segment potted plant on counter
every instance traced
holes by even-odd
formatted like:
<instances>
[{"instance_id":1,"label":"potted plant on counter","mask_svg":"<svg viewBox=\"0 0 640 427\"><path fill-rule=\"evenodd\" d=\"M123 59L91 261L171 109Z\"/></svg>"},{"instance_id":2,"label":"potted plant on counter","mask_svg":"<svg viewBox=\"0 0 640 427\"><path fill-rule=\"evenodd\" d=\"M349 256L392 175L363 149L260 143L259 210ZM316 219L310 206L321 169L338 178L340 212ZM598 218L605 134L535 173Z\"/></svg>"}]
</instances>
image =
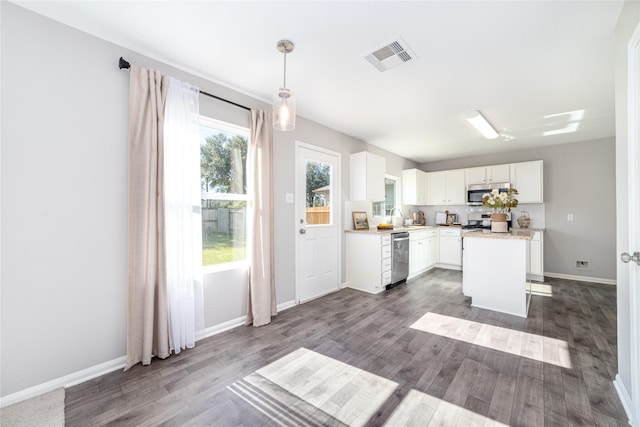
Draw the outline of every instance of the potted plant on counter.
<instances>
[{"instance_id":1,"label":"potted plant on counter","mask_svg":"<svg viewBox=\"0 0 640 427\"><path fill-rule=\"evenodd\" d=\"M507 216L507 212L511 212L511 208L518 207L518 200L514 197L519 193L514 187L505 192L501 192L497 189L495 189L490 193L483 194L482 205L493 209L491 228L491 232L508 232Z\"/></svg>"}]
</instances>

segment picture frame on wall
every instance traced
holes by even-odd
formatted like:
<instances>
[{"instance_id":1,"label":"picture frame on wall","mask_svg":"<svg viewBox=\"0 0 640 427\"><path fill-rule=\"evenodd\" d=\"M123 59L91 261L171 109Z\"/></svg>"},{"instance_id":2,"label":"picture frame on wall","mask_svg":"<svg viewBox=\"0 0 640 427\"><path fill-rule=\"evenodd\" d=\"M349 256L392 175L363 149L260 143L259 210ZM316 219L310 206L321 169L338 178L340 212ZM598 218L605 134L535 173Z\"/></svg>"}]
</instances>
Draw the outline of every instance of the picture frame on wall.
<instances>
[{"instance_id":1,"label":"picture frame on wall","mask_svg":"<svg viewBox=\"0 0 640 427\"><path fill-rule=\"evenodd\" d=\"M363 211L361 212L354 212L356 211L352 212L352 213L354 225L354 229L357 230L368 230L369 228L367 213Z\"/></svg>"}]
</instances>

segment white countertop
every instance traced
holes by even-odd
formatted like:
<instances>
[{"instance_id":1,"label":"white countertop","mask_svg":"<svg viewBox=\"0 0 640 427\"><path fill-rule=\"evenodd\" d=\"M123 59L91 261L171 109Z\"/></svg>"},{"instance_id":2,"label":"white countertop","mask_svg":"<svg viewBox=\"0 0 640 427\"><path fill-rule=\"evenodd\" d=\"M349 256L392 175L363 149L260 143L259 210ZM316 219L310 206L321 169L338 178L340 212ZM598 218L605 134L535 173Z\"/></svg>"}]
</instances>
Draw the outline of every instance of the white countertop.
<instances>
[{"instance_id":1,"label":"white countertop","mask_svg":"<svg viewBox=\"0 0 640 427\"><path fill-rule=\"evenodd\" d=\"M499 233L489 231L491 230L481 229L469 230L463 231L462 236L467 238L471 237L478 238L503 239L513 239L532 240L534 236L535 232L542 232L542 229L528 229L512 228L509 232L503 233Z\"/></svg>"},{"instance_id":2,"label":"white countertop","mask_svg":"<svg viewBox=\"0 0 640 427\"><path fill-rule=\"evenodd\" d=\"M396 227L392 229L377 229L377 227L371 227L367 230L343 230L348 233L373 234L388 234L402 232L408 232L424 230L429 229L434 229L439 227L435 226L425 225L427 226L411 225L413 226L401 227Z\"/></svg>"}]
</instances>

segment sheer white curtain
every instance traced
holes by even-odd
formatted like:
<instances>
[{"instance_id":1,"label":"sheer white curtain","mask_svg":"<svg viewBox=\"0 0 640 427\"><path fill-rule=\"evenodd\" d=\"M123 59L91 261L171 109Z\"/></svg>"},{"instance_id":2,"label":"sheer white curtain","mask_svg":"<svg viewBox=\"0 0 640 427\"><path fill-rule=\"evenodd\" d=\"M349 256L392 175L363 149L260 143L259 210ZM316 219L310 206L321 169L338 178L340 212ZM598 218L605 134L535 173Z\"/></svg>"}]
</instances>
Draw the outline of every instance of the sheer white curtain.
<instances>
[{"instance_id":1,"label":"sheer white curtain","mask_svg":"<svg viewBox=\"0 0 640 427\"><path fill-rule=\"evenodd\" d=\"M196 332L204 329L203 301L201 200L200 187L200 153L198 88L170 77L165 109L164 128L164 175L166 266L169 313L169 340L171 349L176 353L195 346Z\"/></svg>"}]
</instances>

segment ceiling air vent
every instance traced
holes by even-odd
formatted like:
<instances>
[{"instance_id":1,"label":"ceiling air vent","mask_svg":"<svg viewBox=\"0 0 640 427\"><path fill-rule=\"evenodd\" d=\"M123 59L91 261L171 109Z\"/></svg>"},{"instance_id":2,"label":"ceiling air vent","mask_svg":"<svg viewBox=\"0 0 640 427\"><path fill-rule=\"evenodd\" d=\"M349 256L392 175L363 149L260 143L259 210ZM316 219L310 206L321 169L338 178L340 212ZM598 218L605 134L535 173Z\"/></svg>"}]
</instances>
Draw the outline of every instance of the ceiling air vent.
<instances>
[{"instance_id":1,"label":"ceiling air vent","mask_svg":"<svg viewBox=\"0 0 640 427\"><path fill-rule=\"evenodd\" d=\"M416 58L416 56L408 47L405 41L398 37L387 45L365 56L365 59L380 71L383 72Z\"/></svg>"}]
</instances>

